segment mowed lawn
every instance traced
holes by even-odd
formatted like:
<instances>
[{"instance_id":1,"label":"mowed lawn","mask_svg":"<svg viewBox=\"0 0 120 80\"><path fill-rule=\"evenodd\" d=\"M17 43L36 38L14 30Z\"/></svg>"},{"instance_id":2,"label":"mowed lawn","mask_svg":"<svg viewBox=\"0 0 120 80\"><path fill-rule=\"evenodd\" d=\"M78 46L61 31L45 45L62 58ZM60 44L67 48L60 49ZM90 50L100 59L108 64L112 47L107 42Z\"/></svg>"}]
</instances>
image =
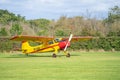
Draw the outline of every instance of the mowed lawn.
<instances>
[{"instance_id":1,"label":"mowed lawn","mask_svg":"<svg viewBox=\"0 0 120 80\"><path fill-rule=\"evenodd\" d=\"M53 58L51 57L52 53L36 54L29 55L28 57L23 54L14 54L8 53L10 54L0 53L0 80L120 80L120 52L85 52L73 51L75 52L71 52L71 56L72 55L69 59L62 55L64 54L58 54L60 55L56 58Z\"/></svg>"}]
</instances>

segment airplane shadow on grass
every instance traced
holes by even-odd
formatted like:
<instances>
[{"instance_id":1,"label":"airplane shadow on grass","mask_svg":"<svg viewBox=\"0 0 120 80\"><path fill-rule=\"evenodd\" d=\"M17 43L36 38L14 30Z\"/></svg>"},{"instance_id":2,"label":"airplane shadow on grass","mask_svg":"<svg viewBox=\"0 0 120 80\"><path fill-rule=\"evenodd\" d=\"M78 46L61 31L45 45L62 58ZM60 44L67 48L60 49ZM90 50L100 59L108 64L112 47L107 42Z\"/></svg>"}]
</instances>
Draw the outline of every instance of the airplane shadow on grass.
<instances>
[{"instance_id":1,"label":"airplane shadow on grass","mask_svg":"<svg viewBox=\"0 0 120 80\"><path fill-rule=\"evenodd\" d=\"M27 56L28 55L20 54L14 54L7 57L3 57L6 58L26 58L39 57L48 57L52 58L52 55L37 55L31 54ZM64 55L57 55L56 59L58 57L67 57ZM81 56L76 54L71 54L71 58L73 56Z\"/></svg>"}]
</instances>

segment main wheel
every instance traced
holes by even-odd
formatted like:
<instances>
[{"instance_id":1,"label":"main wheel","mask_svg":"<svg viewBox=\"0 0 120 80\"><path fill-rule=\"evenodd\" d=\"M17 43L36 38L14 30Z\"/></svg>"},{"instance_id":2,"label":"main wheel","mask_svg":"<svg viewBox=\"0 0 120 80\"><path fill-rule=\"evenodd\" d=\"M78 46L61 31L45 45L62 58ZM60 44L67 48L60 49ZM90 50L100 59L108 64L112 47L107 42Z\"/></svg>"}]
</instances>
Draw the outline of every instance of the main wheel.
<instances>
[{"instance_id":1,"label":"main wheel","mask_svg":"<svg viewBox=\"0 0 120 80\"><path fill-rule=\"evenodd\" d=\"M55 58L58 56L55 54L53 54L52 57Z\"/></svg>"},{"instance_id":2,"label":"main wheel","mask_svg":"<svg viewBox=\"0 0 120 80\"><path fill-rule=\"evenodd\" d=\"M66 56L66 57L70 57L70 53L69 52Z\"/></svg>"}]
</instances>

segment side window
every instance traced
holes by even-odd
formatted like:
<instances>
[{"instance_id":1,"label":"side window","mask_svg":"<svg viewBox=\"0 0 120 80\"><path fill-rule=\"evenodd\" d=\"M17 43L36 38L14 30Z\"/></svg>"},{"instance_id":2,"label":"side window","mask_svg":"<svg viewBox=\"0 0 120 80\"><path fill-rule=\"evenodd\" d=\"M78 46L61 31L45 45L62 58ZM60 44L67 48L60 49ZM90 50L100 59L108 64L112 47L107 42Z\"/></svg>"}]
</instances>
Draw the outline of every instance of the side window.
<instances>
[{"instance_id":1,"label":"side window","mask_svg":"<svg viewBox=\"0 0 120 80\"><path fill-rule=\"evenodd\" d=\"M54 41L49 41L48 44L52 44L60 42L60 39L56 38L58 39L52 40Z\"/></svg>"},{"instance_id":2,"label":"side window","mask_svg":"<svg viewBox=\"0 0 120 80\"><path fill-rule=\"evenodd\" d=\"M50 41L47 43L52 44L53 44L53 41Z\"/></svg>"},{"instance_id":3,"label":"side window","mask_svg":"<svg viewBox=\"0 0 120 80\"><path fill-rule=\"evenodd\" d=\"M58 39L53 40L56 42L60 42L60 40Z\"/></svg>"}]
</instances>

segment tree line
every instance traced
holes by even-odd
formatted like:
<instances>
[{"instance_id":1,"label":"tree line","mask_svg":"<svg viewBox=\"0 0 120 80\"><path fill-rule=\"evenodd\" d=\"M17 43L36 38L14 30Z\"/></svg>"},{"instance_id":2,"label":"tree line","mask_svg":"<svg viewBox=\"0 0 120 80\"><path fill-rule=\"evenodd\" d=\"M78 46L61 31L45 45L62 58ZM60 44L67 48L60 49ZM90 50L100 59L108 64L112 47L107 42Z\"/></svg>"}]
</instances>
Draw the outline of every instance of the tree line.
<instances>
[{"instance_id":1,"label":"tree line","mask_svg":"<svg viewBox=\"0 0 120 80\"><path fill-rule=\"evenodd\" d=\"M79 47L75 49L84 49L82 48L90 49L96 48L100 49L102 48L105 50L109 50L113 49L118 50L120 50L116 48L120 48L120 38L119 40L120 34L120 7L118 6L114 6L114 7L109 9L108 14L108 16L104 19L97 19L96 17L92 18L80 16L76 16L72 17L62 16L57 20L51 20L40 18L42 19L26 20L25 17L18 14L19 15L15 15L15 14L8 11L9 10L4 10L0 9L0 37L4 37L6 36L10 37L16 35L26 35L43 36L57 36L55 37L62 36L69 36L70 33L72 33L76 36L91 36L98 37L100 38L92 42L89 41L85 43L79 43L82 44L77 46ZM115 40L115 44L114 45L118 46L116 47L111 44L114 43ZM91 46L89 45L96 45L97 46L89 47ZM1 47L3 46L1 42L0 48ZM102 44L107 44L103 46ZM90 44L88 45L85 44ZM75 48L70 48L73 49ZM73 43L72 45L74 45ZM96 44L100 44L98 45Z\"/></svg>"}]
</instances>

